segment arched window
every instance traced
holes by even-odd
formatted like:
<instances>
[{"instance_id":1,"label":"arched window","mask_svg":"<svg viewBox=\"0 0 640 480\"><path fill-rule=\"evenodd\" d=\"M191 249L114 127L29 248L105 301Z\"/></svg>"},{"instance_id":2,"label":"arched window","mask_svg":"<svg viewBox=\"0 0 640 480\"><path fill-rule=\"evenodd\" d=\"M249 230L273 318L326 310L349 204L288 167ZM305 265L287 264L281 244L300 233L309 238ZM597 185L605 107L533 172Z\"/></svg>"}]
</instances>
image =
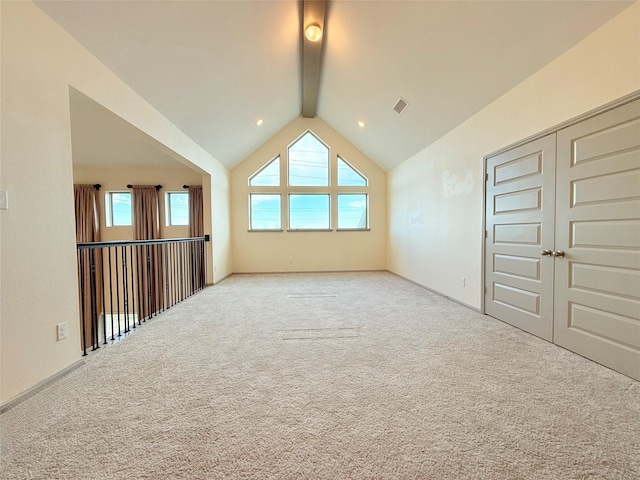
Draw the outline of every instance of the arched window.
<instances>
[{"instance_id":1,"label":"arched window","mask_svg":"<svg viewBox=\"0 0 640 480\"><path fill-rule=\"evenodd\" d=\"M248 178L249 188L249 231L282 231L284 223L288 231L367 230L369 214L368 179L346 160L340 156L331 155L331 148L311 131L307 131L287 146L286 161L281 161L280 154L268 162ZM286 185L282 185L281 179L286 179Z\"/></svg>"},{"instance_id":2,"label":"arched window","mask_svg":"<svg viewBox=\"0 0 640 480\"><path fill-rule=\"evenodd\" d=\"M329 186L329 148L313 134L309 130L288 147L288 182L290 186Z\"/></svg>"}]
</instances>

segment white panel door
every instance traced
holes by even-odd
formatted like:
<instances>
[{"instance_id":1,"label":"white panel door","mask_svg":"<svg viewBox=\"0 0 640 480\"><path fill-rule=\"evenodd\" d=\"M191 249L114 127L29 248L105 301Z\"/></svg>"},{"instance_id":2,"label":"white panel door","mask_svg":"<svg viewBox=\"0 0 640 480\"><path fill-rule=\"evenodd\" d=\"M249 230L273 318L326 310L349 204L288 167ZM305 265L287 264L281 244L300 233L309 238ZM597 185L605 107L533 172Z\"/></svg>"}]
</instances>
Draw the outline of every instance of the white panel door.
<instances>
[{"instance_id":1,"label":"white panel door","mask_svg":"<svg viewBox=\"0 0 640 480\"><path fill-rule=\"evenodd\" d=\"M487 159L485 278L485 313L550 341L553 333L553 258L550 254L554 247L555 149L555 133Z\"/></svg>"},{"instance_id":2,"label":"white panel door","mask_svg":"<svg viewBox=\"0 0 640 480\"><path fill-rule=\"evenodd\" d=\"M555 263L554 342L573 351L632 377L640 380L640 99L574 125L558 132Z\"/></svg>"}]
</instances>

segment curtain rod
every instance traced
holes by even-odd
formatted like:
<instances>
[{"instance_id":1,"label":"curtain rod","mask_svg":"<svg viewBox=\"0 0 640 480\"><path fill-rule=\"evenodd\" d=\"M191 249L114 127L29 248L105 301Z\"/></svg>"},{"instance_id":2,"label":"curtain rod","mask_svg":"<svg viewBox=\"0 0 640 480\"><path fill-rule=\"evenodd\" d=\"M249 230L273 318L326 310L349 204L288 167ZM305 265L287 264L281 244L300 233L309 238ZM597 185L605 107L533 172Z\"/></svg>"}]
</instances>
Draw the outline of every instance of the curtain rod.
<instances>
[{"instance_id":1,"label":"curtain rod","mask_svg":"<svg viewBox=\"0 0 640 480\"><path fill-rule=\"evenodd\" d=\"M183 185L183 189L188 189L189 187L189 185Z\"/></svg>"},{"instance_id":2,"label":"curtain rod","mask_svg":"<svg viewBox=\"0 0 640 480\"><path fill-rule=\"evenodd\" d=\"M93 186L96 190L100 190L101 186L101 184L94 184Z\"/></svg>"},{"instance_id":3,"label":"curtain rod","mask_svg":"<svg viewBox=\"0 0 640 480\"><path fill-rule=\"evenodd\" d=\"M156 190L158 190L159 191L162 187L162 185L155 185ZM134 187L133 185L129 184L128 183L127 188L131 188L130 189Z\"/></svg>"}]
</instances>

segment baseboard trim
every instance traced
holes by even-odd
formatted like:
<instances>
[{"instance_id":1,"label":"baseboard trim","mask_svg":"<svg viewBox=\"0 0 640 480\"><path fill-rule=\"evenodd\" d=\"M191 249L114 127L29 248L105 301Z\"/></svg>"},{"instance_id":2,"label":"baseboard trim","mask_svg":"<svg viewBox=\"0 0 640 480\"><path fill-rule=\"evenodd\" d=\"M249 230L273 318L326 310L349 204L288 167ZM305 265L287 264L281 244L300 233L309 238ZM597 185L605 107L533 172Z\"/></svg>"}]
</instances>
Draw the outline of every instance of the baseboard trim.
<instances>
[{"instance_id":1,"label":"baseboard trim","mask_svg":"<svg viewBox=\"0 0 640 480\"><path fill-rule=\"evenodd\" d=\"M409 282L419 287L429 291L444 298L476 312L481 314L483 313L481 309L468 304L457 299L451 297L443 293L431 288L391 271L387 270L387 272L391 274Z\"/></svg>"},{"instance_id":2,"label":"baseboard trim","mask_svg":"<svg viewBox=\"0 0 640 480\"><path fill-rule=\"evenodd\" d=\"M85 363L84 359L79 359L79 360L47 378L25 391L15 396L0 406L0 414L4 413L14 407L23 402L43 389L54 383L81 366Z\"/></svg>"},{"instance_id":3,"label":"baseboard trim","mask_svg":"<svg viewBox=\"0 0 640 480\"><path fill-rule=\"evenodd\" d=\"M244 272L235 272L230 275L267 275L290 274L327 274L350 273L365 273L384 272L388 271L384 269L361 269L359 270L313 270L279 271L266 271Z\"/></svg>"}]
</instances>

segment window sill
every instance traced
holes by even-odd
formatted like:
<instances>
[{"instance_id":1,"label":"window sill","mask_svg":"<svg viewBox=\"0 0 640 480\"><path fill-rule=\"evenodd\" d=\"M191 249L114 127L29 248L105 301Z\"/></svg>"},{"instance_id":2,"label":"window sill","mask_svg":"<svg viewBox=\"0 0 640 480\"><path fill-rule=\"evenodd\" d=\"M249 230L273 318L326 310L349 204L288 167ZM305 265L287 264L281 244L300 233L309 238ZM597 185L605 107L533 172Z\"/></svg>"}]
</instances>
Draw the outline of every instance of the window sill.
<instances>
[{"instance_id":1,"label":"window sill","mask_svg":"<svg viewBox=\"0 0 640 480\"><path fill-rule=\"evenodd\" d=\"M286 231L291 232L331 232L334 230L332 229L289 229Z\"/></svg>"},{"instance_id":2,"label":"window sill","mask_svg":"<svg viewBox=\"0 0 640 480\"><path fill-rule=\"evenodd\" d=\"M281 229L248 229L247 231L251 233L252 232L264 233L267 232L267 233L274 232L282 232L285 230Z\"/></svg>"},{"instance_id":3,"label":"window sill","mask_svg":"<svg viewBox=\"0 0 640 480\"><path fill-rule=\"evenodd\" d=\"M338 232L348 232L367 231L371 231L371 229L369 228L340 228L335 230Z\"/></svg>"}]
</instances>

